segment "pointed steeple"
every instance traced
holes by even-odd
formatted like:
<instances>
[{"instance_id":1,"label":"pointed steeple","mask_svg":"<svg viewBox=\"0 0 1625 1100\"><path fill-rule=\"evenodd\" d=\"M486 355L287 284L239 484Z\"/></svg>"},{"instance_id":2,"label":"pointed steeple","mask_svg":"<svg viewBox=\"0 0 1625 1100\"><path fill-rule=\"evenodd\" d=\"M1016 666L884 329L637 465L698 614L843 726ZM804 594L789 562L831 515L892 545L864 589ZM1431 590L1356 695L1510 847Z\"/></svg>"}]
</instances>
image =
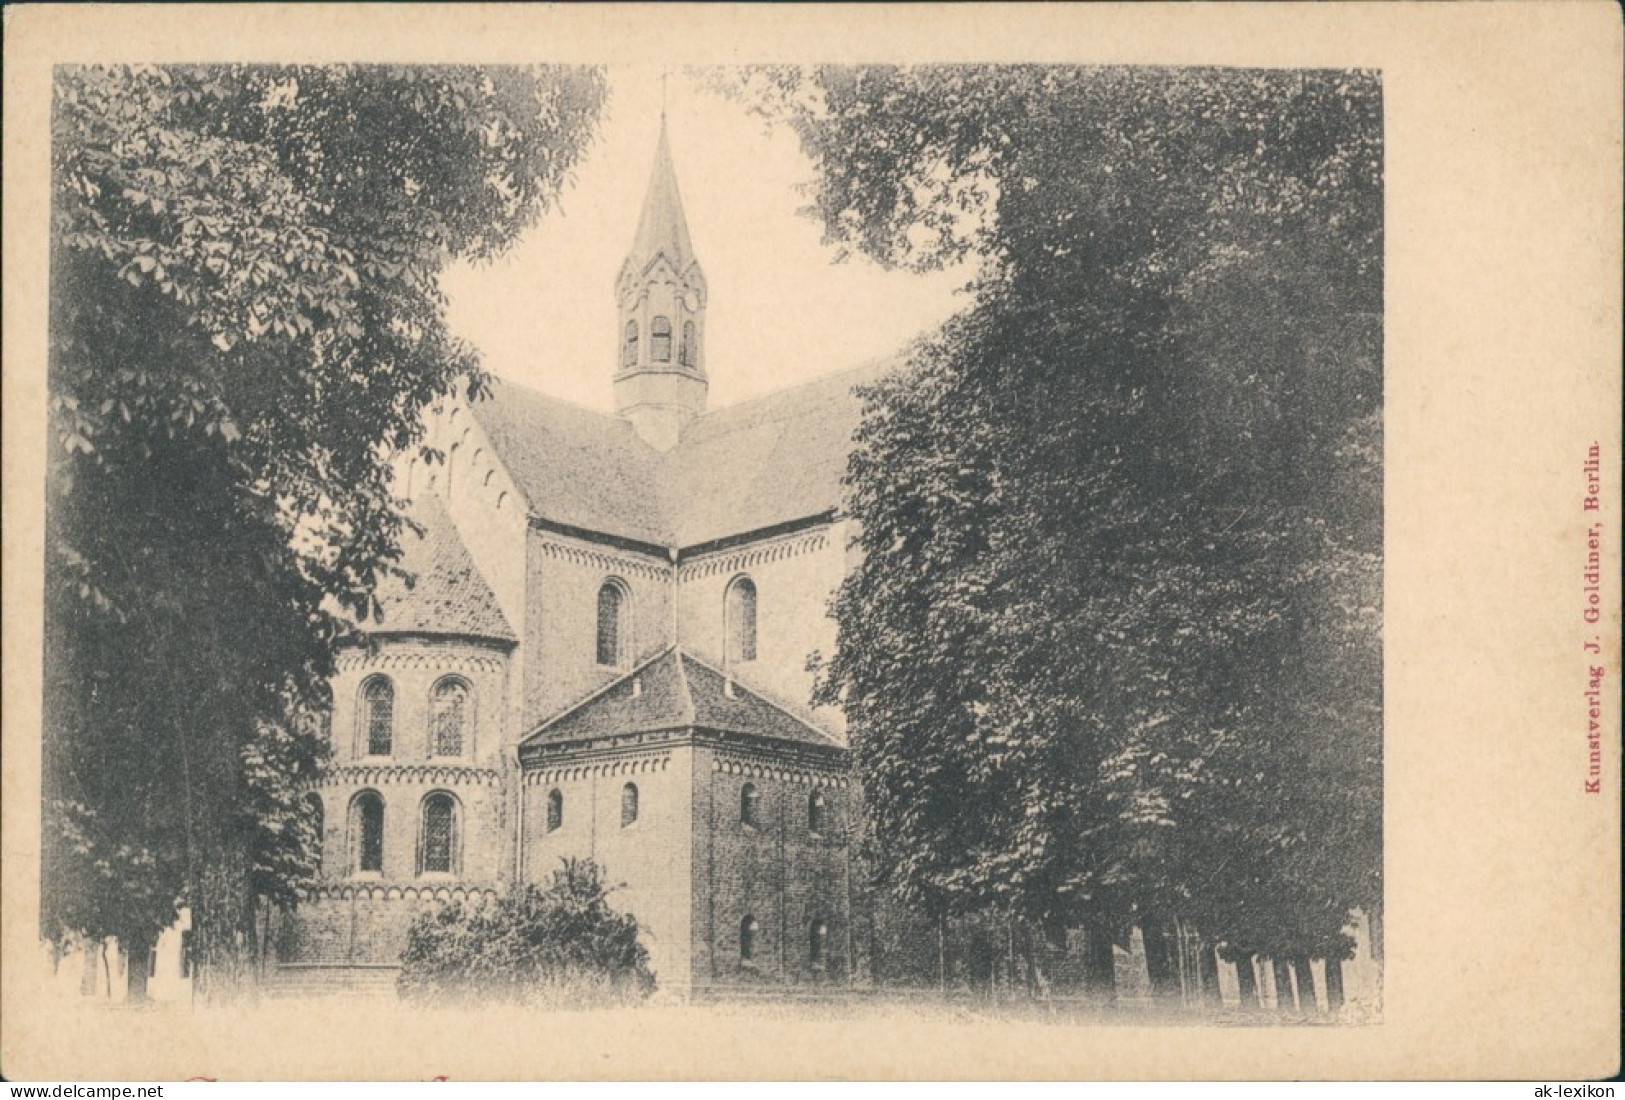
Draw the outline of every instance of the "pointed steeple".
<instances>
[{"instance_id":1,"label":"pointed steeple","mask_svg":"<svg viewBox=\"0 0 1625 1100\"><path fill-rule=\"evenodd\" d=\"M704 274L694 254L671 153L664 111L647 191L633 244L616 281L618 316L616 370L614 384L617 411L632 422L642 439L664 451L675 445L688 421L704 410L708 386L703 346L707 290Z\"/></svg>"},{"instance_id":2,"label":"pointed steeple","mask_svg":"<svg viewBox=\"0 0 1625 1100\"><path fill-rule=\"evenodd\" d=\"M662 254L679 274L685 271L695 260L670 149L666 119L662 111L658 142L649 182L634 242L625 264L634 269L634 274L640 275Z\"/></svg>"}]
</instances>

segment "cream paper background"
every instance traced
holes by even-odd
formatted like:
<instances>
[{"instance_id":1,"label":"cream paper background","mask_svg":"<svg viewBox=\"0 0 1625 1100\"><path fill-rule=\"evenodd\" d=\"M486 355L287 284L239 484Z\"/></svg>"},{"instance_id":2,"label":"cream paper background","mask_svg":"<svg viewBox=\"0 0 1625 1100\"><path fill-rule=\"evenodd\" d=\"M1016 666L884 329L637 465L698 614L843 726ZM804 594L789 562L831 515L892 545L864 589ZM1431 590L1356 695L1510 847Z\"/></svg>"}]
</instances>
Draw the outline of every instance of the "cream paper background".
<instances>
[{"instance_id":1,"label":"cream paper background","mask_svg":"<svg viewBox=\"0 0 1625 1100\"><path fill-rule=\"evenodd\" d=\"M1617 706L1609 710L1602 792L1585 795L1584 638L1600 632L1607 648L1605 698L1618 703L1621 276L1621 17L1616 4L1574 3L1168 6L590 6L571 8L380 6L11 7L5 10L3 987L0 1070L8 1079L561 1078L1587 1078L1618 1069L1620 747ZM524 62L999 61L1357 67L1382 70L1386 111L1386 779L1387 955L1384 1023L1338 1028L1081 1027L978 1023L870 1009L790 1020L747 1008L664 1008L559 1017L353 1014L324 1001L208 1016L112 1010L50 1001L37 975L41 545L49 78L53 62L227 60ZM1606 622L1592 629L1580 622L1584 527L1582 462L1593 440L1603 447Z\"/></svg>"}]
</instances>

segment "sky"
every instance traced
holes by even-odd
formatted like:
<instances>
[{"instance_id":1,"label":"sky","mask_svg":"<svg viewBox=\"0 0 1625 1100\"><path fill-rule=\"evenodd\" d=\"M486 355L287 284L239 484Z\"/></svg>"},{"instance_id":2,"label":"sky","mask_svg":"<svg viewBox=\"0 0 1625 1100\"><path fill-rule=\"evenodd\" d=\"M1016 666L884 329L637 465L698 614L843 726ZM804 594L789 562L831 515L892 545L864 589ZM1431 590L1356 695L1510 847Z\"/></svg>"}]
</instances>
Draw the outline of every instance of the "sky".
<instances>
[{"instance_id":1,"label":"sky","mask_svg":"<svg viewBox=\"0 0 1625 1100\"><path fill-rule=\"evenodd\" d=\"M821 225L798 212L815 172L789 130L768 131L765 122L673 70L667 76L666 98L670 143L694 248L708 281L707 350L710 407L719 407L891 355L969 303L958 290L969 277L963 269L920 276L886 270L858 256L836 264L834 247L821 244ZM456 265L443 275L451 329L479 349L485 368L496 375L585 406L612 410L611 376L617 342L613 281L632 241L652 165L661 112L661 69L611 69L609 96L597 139L580 161L573 185L507 255L485 266Z\"/></svg>"}]
</instances>

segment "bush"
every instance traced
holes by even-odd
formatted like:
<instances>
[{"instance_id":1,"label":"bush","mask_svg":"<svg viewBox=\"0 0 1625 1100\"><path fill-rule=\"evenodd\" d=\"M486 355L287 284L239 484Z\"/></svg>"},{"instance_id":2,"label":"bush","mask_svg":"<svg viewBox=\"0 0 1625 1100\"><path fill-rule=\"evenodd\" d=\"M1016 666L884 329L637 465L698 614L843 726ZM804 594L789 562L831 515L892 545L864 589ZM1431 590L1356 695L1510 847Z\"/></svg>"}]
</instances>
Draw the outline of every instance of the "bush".
<instances>
[{"instance_id":1,"label":"bush","mask_svg":"<svg viewBox=\"0 0 1625 1100\"><path fill-rule=\"evenodd\" d=\"M640 1000L654 991L655 981L635 916L612 909L600 869L592 860L566 860L546 889L527 883L494 902L476 898L423 912L410 927L397 988L403 998L417 1000L487 999L564 1008L591 1007Z\"/></svg>"}]
</instances>

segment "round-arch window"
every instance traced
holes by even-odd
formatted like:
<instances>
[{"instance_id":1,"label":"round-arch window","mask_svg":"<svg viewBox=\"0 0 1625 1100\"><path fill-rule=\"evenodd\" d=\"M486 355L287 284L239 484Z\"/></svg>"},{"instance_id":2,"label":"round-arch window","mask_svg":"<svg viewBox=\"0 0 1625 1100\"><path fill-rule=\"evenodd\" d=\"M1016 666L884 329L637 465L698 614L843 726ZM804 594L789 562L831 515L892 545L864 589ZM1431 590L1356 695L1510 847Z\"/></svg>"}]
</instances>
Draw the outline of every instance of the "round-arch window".
<instances>
[{"instance_id":1,"label":"round-arch window","mask_svg":"<svg viewBox=\"0 0 1625 1100\"><path fill-rule=\"evenodd\" d=\"M815 791L810 795L808 803L808 826L809 832L816 834L823 832L826 824L827 812L827 804L824 794L820 791Z\"/></svg>"},{"instance_id":2,"label":"round-arch window","mask_svg":"<svg viewBox=\"0 0 1625 1100\"><path fill-rule=\"evenodd\" d=\"M728 586L725 601L726 629L726 653L731 662L753 662L757 655L757 587L748 577L739 577Z\"/></svg>"},{"instance_id":3,"label":"round-arch window","mask_svg":"<svg viewBox=\"0 0 1625 1100\"><path fill-rule=\"evenodd\" d=\"M352 849L352 866L355 872L381 872L383 868L384 804L382 797L375 791L364 791L357 795L351 803L350 826Z\"/></svg>"},{"instance_id":4,"label":"round-arch window","mask_svg":"<svg viewBox=\"0 0 1625 1100\"><path fill-rule=\"evenodd\" d=\"M606 581L599 590L597 600L596 660L599 665L618 666L622 661L627 632L625 628L627 598L622 586L614 581Z\"/></svg>"},{"instance_id":5,"label":"round-arch window","mask_svg":"<svg viewBox=\"0 0 1625 1100\"><path fill-rule=\"evenodd\" d=\"M623 786L621 800L621 827L629 826L637 820L639 813L639 791L635 784L629 782Z\"/></svg>"},{"instance_id":6,"label":"round-arch window","mask_svg":"<svg viewBox=\"0 0 1625 1100\"><path fill-rule=\"evenodd\" d=\"M739 942L740 957L742 961L750 961L754 959L760 931L760 926L754 917L747 915L742 920L740 925Z\"/></svg>"},{"instance_id":7,"label":"round-arch window","mask_svg":"<svg viewBox=\"0 0 1625 1100\"><path fill-rule=\"evenodd\" d=\"M546 826L547 832L553 832L562 827L564 814L564 797L561 791L555 787L548 795L546 817Z\"/></svg>"},{"instance_id":8,"label":"round-arch window","mask_svg":"<svg viewBox=\"0 0 1625 1100\"><path fill-rule=\"evenodd\" d=\"M439 756L460 756L464 753L465 734L468 718L470 693L467 685L459 680L445 680L435 687L431 703L431 742L433 754Z\"/></svg>"},{"instance_id":9,"label":"round-arch window","mask_svg":"<svg viewBox=\"0 0 1625 1100\"><path fill-rule=\"evenodd\" d=\"M740 803L740 819L743 824L751 826L758 826L760 817L759 794L754 784L747 783L741 788Z\"/></svg>"},{"instance_id":10,"label":"round-arch window","mask_svg":"<svg viewBox=\"0 0 1625 1100\"><path fill-rule=\"evenodd\" d=\"M420 872L425 873L451 873L455 869L457 848L456 825L456 805L452 795L442 792L429 795L423 802L422 813L420 851Z\"/></svg>"},{"instance_id":11,"label":"round-arch window","mask_svg":"<svg viewBox=\"0 0 1625 1100\"><path fill-rule=\"evenodd\" d=\"M825 961L828 929L826 922L821 919L814 919L809 926L809 940L808 947L810 964L814 966L822 966Z\"/></svg>"},{"instance_id":12,"label":"round-arch window","mask_svg":"<svg viewBox=\"0 0 1625 1100\"><path fill-rule=\"evenodd\" d=\"M365 755L374 756L389 756L392 750L394 688L388 677L378 676L368 680L362 691L362 731Z\"/></svg>"}]
</instances>

